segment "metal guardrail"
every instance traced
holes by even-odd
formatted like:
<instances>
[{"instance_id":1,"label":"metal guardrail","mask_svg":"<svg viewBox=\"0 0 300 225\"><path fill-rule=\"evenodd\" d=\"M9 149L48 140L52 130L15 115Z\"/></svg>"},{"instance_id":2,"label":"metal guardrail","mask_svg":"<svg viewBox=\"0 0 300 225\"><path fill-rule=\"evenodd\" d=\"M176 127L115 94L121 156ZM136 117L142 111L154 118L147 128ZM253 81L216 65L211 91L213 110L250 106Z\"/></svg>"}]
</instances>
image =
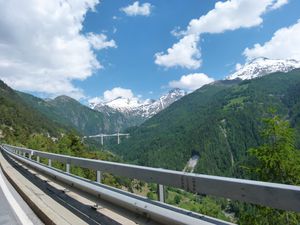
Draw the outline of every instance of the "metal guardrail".
<instances>
[{"instance_id":1,"label":"metal guardrail","mask_svg":"<svg viewBox=\"0 0 300 225\"><path fill-rule=\"evenodd\" d=\"M67 172L71 165L78 166L85 168L92 169L96 171L107 172L116 175L133 178L152 183L156 183L159 184L159 192L163 193L162 189L163 185L179 188L193 193L204 194L222 197L260 205L278 209L300 212L300 187L298 186L289 185L256 181L215 176L204 175L163 169L140 166L89 159L75 157L44 152L18 147L7 145L2 145L7 149L16 153L29 155L29 157L34 156L49 159L50 161L55 160L66 164ZM161 195L161 200L164 198Z\"/></svg>"},{"instance_id":2,"label":"metal guardrail","mask_svg":"<svg viewBox=\"0 0 300 225\"><path fill-rule=\"evenodd\" d=\"M15 151L10 147L5 147L0 145L1 152L13 159L23 164L32 168L36 171L53 178L86 193L88 193L96 197L107 201L141 215L146 218L159 222L159 224L186 225L186 224L193 225L230 225L231 223L207 216L196 213L160 202L150 200L144 197L134 194L96 182L83 178L82 178L38 162L33 160L24 156L22 151L17 150L20 155L15 153Z\"/></svg>"}]
</instances>

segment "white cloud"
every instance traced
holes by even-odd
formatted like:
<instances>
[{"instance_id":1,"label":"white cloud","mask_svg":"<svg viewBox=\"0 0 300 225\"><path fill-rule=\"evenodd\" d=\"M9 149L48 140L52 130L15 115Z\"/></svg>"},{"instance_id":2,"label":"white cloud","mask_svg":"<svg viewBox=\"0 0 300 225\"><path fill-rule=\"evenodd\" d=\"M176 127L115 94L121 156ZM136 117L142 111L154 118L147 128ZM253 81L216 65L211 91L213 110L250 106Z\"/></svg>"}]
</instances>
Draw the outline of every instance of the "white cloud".
<instances>
[{"instance_id":1,"label":"white cloud","mask_svg":"<svg viewBox=\"0 0 300 225\"><path fill-rule=\"evenodd\" d=\"M174 37L178 37L178 38L182 36L183 35L182 30L179 26L177 26L170 32L172 36L173 35Z\"/></svg>"},{"instance_id":2,"label":"white cloud","mask_svg":"<svg viewBox=\"0 0 300 225\"><path fill-rule=\"evenodd\" d=\"M214 9L210 11L205 15L200 17L199 19L195 19L191 20L188 26L186 33L198 34L205 33L221 33L225 31L231 30L235 30L241 28L248 28L253 27L259 25L263 22L262 15L271 7L273 7L283 0L273 1L275 0L230 0L225 2L217 2ZM284 4L280 4L281 7Z\"/></svg>"},{"instance_id":3,"label":"white cloud","mask_svg":"<svg viewBox=\"0 0 300 225\"><path fill-rule=\"evenodd\" d=\"M194 35L188 35L183 38L177 43L172 46L174 47L167 49L167 54L163 54L162 52L158 53L155 54L155 64L167 67L172 67L176 66L185 67L190 69L194 69L200 67L201 63L200 56L200 52L197 47L198 40L198 36Z\"/></svg>"},{"instance_id":4,"label":"white cloud","mask_svg":"<svg viewBox=\"0 0 300 225\"><path fill-rule=\"evenodd\" d=\"M124 12L129 16L139 16L137 15L144 16L149 16L151 14L151 10L153 6L149 3L144 3L140 5L141 4L137 1L132 4L133 5L127 5L129 6L119 9Z\"/></svg>"},{"instance_id":5,"label":"white cloud","mask_svg":"<svg viewBox=\"0 0 300 225\"><path fill-rule=\"evenodd\" d=\"M115 99L119 97L131 99L134 98L134 95L131 89L125 89L120 87L116 87L110 90L106 90L103 94L103 97L104 101L110 101Z\"/></svg>"},{"instance_id":6,"label":"white cloud","mask_svg":"<svg viewBox=\"0 0 300 225\"><path fill-rule=\"evenodd\" d=\"M210 77L205 74L201 73L195 73L193 74L183 75L180 79L180 80L169 81L169 86L173 88L179 88L184 89L189 91L193 91L201 87L214 81L214 79Z\"/></svg>"},{"instance_id":7,"label":"white cloud","mask_svg":"<svg viewBox=\"0 0 300 225\"><path fill-rule=\"evenodd\" d=\"M279 0L273 4L271 8L272 9L277 9L284 5L288 3L288 0Z\"/></svg>"},{"instance_id":8,"label":"white cloud","mask_svg":"<svg viewBox=\"0 0 300 225\"><path fill-rule=\"evenodd\" d=\"M104 100L100 97L95 97L88 99L88 105L92 108L93 108L100 103L104 102L102 101Z\"/></svg>"},{"instance_id":9,"label":"white cloud","mask_svg":"<svg viewBox=\"0 0 300 225\"><path fill-rule=\"evenodd\" d=\"M235 65L235 70L237 71L241 69L242 68L242 64L238 63Z\"/></svg>"},{"instance_id":10,"label":"white cloud","mask_svg":"<svg viewBox=\"0 0 300 225\"><path fill-rule=\"evenodd\" d=\"M256 43L253 48L246 48L243 54L250 60L259 57L266 57L274 59L293 59L300 60L300 19L297 23L289 27L282 28L276 31L271 39L267 42L262 45Z\"/></svg>"},{"instance_id":11,"label":"white cloud","mask_svg":"<svg viewBox=\"0 0 300 225\"><path fill-rule=\"evenodd\" d=\"M272 9L278 8L287 3L287 1L277 0L229 0L225 2L220 1L215 4L215 8L210 11L205 15L201 16L200 18L191 20L186 30L179 32L176 30L175 35L182 34L183 38L176 44L169 48L165 54L162 52L155 54L155 63L162 66L168 67L179 66L191 69L199 68L201 65L200 50L195 54L196 50L183 52L186 53L181 56L177 55L179 52L175 50L181 42L181 49L190 48L192 42L182 42L186 37L191 35L195 36L192 46L197 46L199 42L201 34L208 33L214 34L217 33L221 33L230 30L235 30L241 28L248 28L260 25L263 21L262 15ZM181 59L173 60L178 57Z\"/></svg>"},{"instance_id":12,"label":"white cloud","mask_svg":"<svg viewBox=\"0 0 300 225\"><path fill-rule=\"evenodd\" d=\"M89 33L87 34L87 38L89 42L94 49L99 50L109 48L116 48L117 46L114 40L110 40L110 41L107 40L107 36L103 34L99 34Z\"/></svg>"},{"instance_id":13,"label":"white cloud","mask_svg":"<svg viewBox=\"0 0 300 225\"><path fill-rule=\"evenodd\" d=\"M95 105L100 103L107 102L114 100L118 98L122 98L132 100L138 101L139 100L141 96L135 96L131 89L128 89L120 87L119 87L112 88L114 89L104 91L103 96L99 97L95 97L88 100L89 104L91 104Z\"/></svg>"},{"instance_id":14,"label":"white cloud","mask_svg":"<svg viewBox=\"0 0 300 225\"><path fill-rule=\"evenodd\" d=\"M13 0L8 1L0 1L0 79L4 80L7 84L18 90L37 92L52 95L66 94L78 99L84 96L83 91L71 84L73 80L83 80L92 75L93 71L102 67L100 63L97 59L93 49L101 49L116 46L114 41L108 41L105 35L91 33L86 36L81 33L86 13L90 10L94 10L95 6L100 2L97 0L68 1L54 0L29 0L25 1Z\"/></svg>"}]
</instances>

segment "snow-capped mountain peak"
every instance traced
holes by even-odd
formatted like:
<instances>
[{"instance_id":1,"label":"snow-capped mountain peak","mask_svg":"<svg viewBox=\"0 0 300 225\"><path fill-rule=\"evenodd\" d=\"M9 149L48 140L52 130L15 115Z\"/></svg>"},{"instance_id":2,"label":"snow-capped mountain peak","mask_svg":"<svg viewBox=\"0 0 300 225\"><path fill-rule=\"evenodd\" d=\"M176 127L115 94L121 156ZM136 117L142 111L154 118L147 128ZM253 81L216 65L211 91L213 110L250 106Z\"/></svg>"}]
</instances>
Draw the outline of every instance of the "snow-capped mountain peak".
<instances>
[{"instance_id":1,"label":"snow-capped mountain peak","mask_svg":"<svg viewBox=\"0 0 300 225\"><path fill-rule=\"evenodd\" d=\"M131 98L131 99L119 97L111 101L107 102L90 102L90 107L95 110L108 113L115 112L120 112L129 116L139 116L146 119L151 117L157 113L182 97L187 93L180 89L176 88L171 90L166 94L161 96L158 100L149 99L142 101L137 98Z\"/></svg>"},{"instance_id":2,"label":"snow-capped mountain peak","mask_svg":"<svg viewBox=\"0 0 300 225\"><path fill-rule=\"evenodd\" d=\"M295 60L291 59L286 60L280 59L271 59L260 57L262 58L257 58L249 62L242 66L239 70L225 78L229 80L238 79L238 78L244 80L252 79L276 72L288 72L294 69L299 68L300 68L300 61Z\"/></svg>"},{"instance_id":3,"label":"snow-capped mountain peak","mask_svg":"<svg viewBox=\"0 0 300 225\"><path fill-rule=\"evenodd\" d=\"M143 112L142 114L144 118L149 118L153 116L173 103L181 98L186 95L186 92L185 91L178 88L177 88L170 90L167 94L163 95L157 100L150 102L150 104L145 104L141 107Z\"/></svg>"},{"instance_id":4,"label":"snow-capped mountain peak","mask_svg":"<svg viewBox=\"0 0 300 225\"><path fill-rule=\"evenodd\" d=\"M108 106L114 109L121 111L133 109L142 105L144 103L140 102L137 98L131 98L133 99L119 97L111 101L104 103L104 105Z\"/></svg>"},{"instance_id":5,"label":"snow-capped mountain peak","mask_svg":"<svg viewBox=\"0 0 300 225\"><path fill-rule=\"evenodd\" d=\"M144 103L137 98L130 98L118 97L114 99L109 101L104 101L100 99L96 98L94 100L90 101L89 100L89 104L90 108L97 110L97 108L100 108L105 106L117 110L121 111L138 107Z\"/></svg>"}]
</instances>

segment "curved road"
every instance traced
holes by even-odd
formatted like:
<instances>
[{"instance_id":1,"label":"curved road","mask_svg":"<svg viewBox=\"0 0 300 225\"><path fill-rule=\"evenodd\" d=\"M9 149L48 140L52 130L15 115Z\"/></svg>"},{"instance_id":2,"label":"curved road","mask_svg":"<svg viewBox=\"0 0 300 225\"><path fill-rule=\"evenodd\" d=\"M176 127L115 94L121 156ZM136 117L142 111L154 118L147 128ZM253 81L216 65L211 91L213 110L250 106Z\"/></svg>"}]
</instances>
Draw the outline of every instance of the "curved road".
<instances>
[{"instance_id":1,"label":"curved road","mask_svg":"<svg viewBox=\"0 0 300 225\"><path fill-rule=\"evenodd\" d=\"M13 225L34 224L41 225L43 224L38 218L24 201L7 180L4 175L1 168L0 169L0 224L3 225Z\"/></svg>"},{"instance_id":2,"label":"curved road","mask_svg":"<svg viewBox=\"0 0 300 225\"><path fill-rule=\"evenodd\" d=\"M0 224L5 225L17 225L21 224L18 219L11 207L4 194L2 190L0 190L0 203L1 201L0 208Z\"/></svg>"}]
</instances>

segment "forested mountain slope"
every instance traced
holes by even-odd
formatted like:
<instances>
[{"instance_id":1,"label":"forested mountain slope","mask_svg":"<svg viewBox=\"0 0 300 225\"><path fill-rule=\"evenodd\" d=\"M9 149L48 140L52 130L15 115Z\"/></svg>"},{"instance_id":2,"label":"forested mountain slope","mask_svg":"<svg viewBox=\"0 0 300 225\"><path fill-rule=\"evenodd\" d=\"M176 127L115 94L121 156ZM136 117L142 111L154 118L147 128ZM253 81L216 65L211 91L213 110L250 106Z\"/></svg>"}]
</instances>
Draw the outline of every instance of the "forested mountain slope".
<instances>
[{"instance_id":1,"label":"forested mountain slope","mask_svg":"<svg viewBox=\"0 0 300 225\"><path fill-rule=\"evenodd\" d=\"M240 167L247 158L247 150L251 147L257 146L260 142L260 130L261 119L268 115L269 108L274 107L279 114L290 120L293 126L300 130L300 70L295 70L288 73L276 73L259 78L245 81L237 80L227 81L219 81L205 86L179 100L163 111L147 121L137 128L131 129L131 137L120 145L114 147L115 151L120 154L127 160L144 165L182 170L184 166L193 153L198 153L200 157L195 172L219 175L230 175L241 176Z\"/></svg>"},{"instance_id":2,"label":"forested mountain slope","mask_svg":"<svg viewBox=\"0 0 300 225\"><path fill-rule=\"evenodd\" d=\"M54 123L42 114L36 111L26 104L23 100L17 93L0 80L0 138L8 141L16 139L21 140L25 140L30 134L35 133L41 133L52 136L58 136L65 129L57 123Z\"/></svg>"},{"instance_id":3,"label":"forested mountain slope","mask_svg":"<svg viewBox=\"0 0 300 225\"><path fill-rule=\"evenodd\" d=\"M46 101L26 93L18 92L18 95L29 105L36 110L43 114L51 120L75 129L83 135L91 135L100 133L111 132L116 132L131 125L130 123L121 113L115 112L108 115L91 109L88 107L83 105L79 102L67 96L59 96L54 99L51 99Z\"/></svg>"}]
</instances>

